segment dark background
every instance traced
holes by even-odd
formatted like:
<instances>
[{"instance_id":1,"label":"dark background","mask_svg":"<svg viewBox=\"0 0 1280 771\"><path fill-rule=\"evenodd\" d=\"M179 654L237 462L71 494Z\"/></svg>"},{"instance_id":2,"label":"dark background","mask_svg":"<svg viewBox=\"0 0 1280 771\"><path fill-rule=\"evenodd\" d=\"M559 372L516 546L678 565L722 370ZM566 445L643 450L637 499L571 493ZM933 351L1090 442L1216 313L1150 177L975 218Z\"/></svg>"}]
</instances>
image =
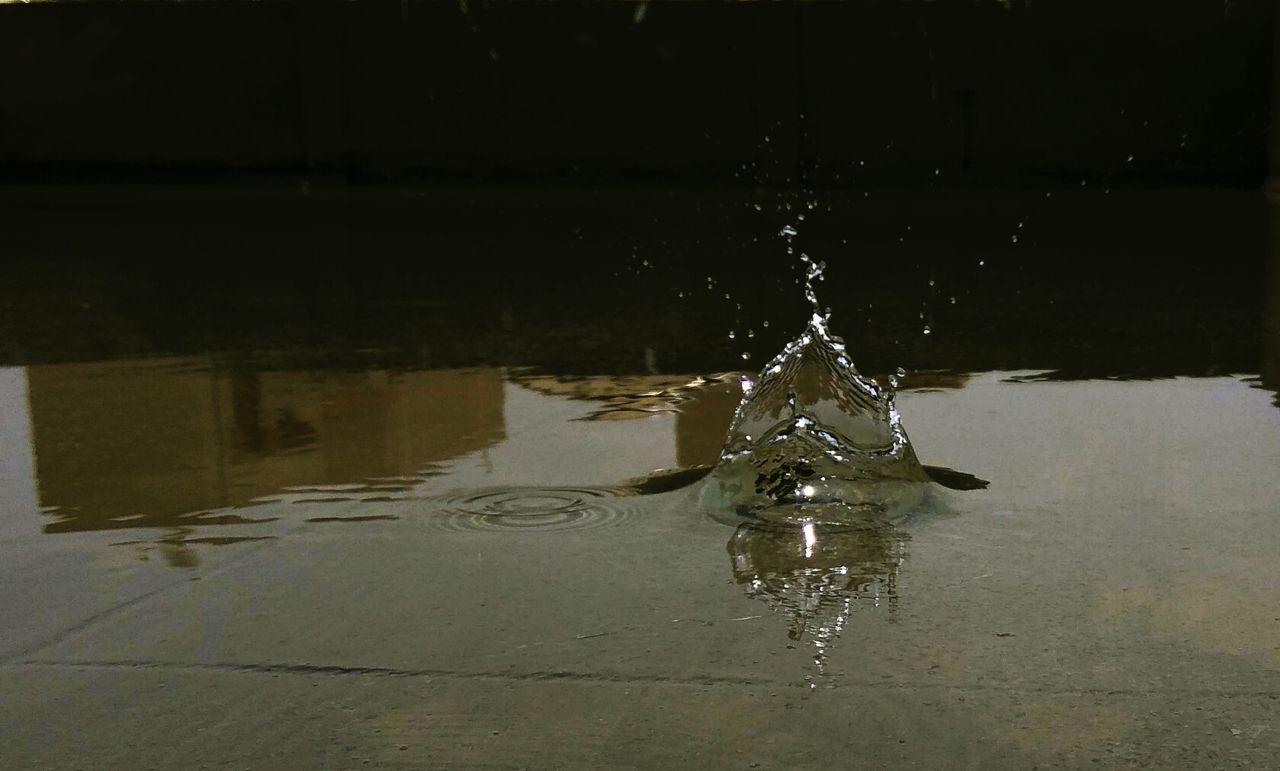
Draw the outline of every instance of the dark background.
<instances>
[{"instance_id":1,"label":"dark background","mask_svg":"<svg viewBox=\"0 0 1280 771\"><path fill-rule=\"evenodd\" d=\"M851 0L847 2L422 2L418 0L207 0L191 2L101 0L7 5L0 15L0 161L8 174L128 177L185 173L270 175L319 170L348 181L495 177L605 181L655 180L727 185L743 163L757 163L769 181L905 183L932 181L1014 184L1085 173L1115 178L1259 185L1266 163L1274 3L1267 0Z\"/></svg>"},{"instance_id":2,"label":"dark background","mask_svg":"<svg viewBox=\"0 0 1280 771\"><path fill-rule=\"evenodd\" d=\"M756 368L804 323L794 258L776 233L783 224L800 224L796 248L831 264L821 295L864 369L1052 369L1071 377L1260 372L1276 360L1280 291L1265 185L1271 132L1275 4L1266 0L978 0L807 2L420 2L416 0L100 1L0 5L0 310L0 361L13 364L210 352L265 366L536 366L563 372L708 371Z\"/></svg>"}]
</instances>

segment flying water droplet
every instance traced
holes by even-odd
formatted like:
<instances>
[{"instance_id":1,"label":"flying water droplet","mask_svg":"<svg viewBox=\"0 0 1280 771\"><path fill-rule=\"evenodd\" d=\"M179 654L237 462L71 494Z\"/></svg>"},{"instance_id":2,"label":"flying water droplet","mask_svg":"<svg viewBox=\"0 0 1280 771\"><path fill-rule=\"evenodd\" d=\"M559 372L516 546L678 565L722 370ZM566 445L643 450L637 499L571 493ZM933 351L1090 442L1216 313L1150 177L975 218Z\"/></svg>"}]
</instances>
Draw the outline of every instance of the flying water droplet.
<instances>
[{"instance_id":1,"label":"flying water droplet","mask_svg":"<svg viewBox=\"0 0 1280 771\"><path fill-rule=\"evenodd\" d=\"M779 235L783 236L787 238L791 238L797 235L798 231L794 227L790 225L786 225L780 230Z\"/></svg>"}]
</instances>

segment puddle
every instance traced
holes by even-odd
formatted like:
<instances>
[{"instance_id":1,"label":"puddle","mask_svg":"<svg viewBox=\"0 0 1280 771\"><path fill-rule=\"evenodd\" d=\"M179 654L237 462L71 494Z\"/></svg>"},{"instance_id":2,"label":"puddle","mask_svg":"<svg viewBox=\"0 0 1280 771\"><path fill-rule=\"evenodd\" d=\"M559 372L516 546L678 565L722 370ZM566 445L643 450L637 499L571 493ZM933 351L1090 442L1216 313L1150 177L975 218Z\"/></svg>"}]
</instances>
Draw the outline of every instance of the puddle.
<instances>
[{"instance_id":1,"label":"puddle","mask_svg":"<svg viewBox=\"0 0 1280 771\"><path fill-rule=\"evenodd\" d=\"M775 295L714 317L657 299L642 323L580 314L570 290L540 307L498 279L474 329L422 327L439 309L368 311L395 335L421 338L419 348L331 342L335 301L278 297L280 317L257 308L253 336L280 322L279 348L250 339L166 339L152 328L133 342L123 320L97 356L86 339L0 368L0 551L60 598L18 597L31 617L79 602L104 601L84 630L40 651L52 661L158 662L259 672L270 665L457 679L473 691L496 683L625 691L672 688L760 696L747 712L764 720L809 705L835 715L901 698L884 732L964 717L974 734L1006 743L1013 724L1038 748L1053 738L1041 723L1074 714L1073 742L1132 742L1135 716L1221 694L1232 710L1280 691L1275 571L1265 571L1280 540L1277 346L1272 279L1261 307L1239 310L1207 288L1169 318L1117 284L1028 315L1012 333L998 297L1058 276L1031 268L957 304L992 301L983 327L935 304L887 327L905 361L888 361L889 340L864 341L868 299L825 286L846 345L827 326L826 308L786 317ZM1108 304L1106 336L1057 327L1097 302ZM1224 736L1265 740L1264 717L1233 713ZM131 602L120 582L139 578L184 586ZM669 273L651 297L688 290L683 274ZM1144 348L1153 327L1162 339L1197 323L1198 334ZM1106 694L1126 720L1092 703ZM920 278L909 264L892 281Z\"/></svg>"},{"instance_id":2,"label":"puddle","mask_svg":"<svg viewBox=\"0 0 1280 771\"><path fill-rule=\"evenodd\" d=\"M474 491L438 499L434 502L444 507L441 518L446 527L463 530L558 530L592 528L614 524L630 516L633 506L628 506L622 490L609 489L537 487L533 488L514 488Z\"/></svg>"}]
</instances>

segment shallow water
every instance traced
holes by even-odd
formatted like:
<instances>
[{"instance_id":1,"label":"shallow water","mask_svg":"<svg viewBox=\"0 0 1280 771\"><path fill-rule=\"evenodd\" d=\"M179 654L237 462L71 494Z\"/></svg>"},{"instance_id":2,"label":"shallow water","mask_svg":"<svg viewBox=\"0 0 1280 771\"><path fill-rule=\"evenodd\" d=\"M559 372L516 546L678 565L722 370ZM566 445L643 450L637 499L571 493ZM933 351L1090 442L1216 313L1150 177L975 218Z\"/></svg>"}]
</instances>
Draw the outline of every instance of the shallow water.
<instances>
[{"instance_id":1,"label":"shallow water","mask_svg":"<svg viewBox=\"0 0 1280 771\"><path fill-rule=\"evenodd\" d=\"M92 755L108 766L178 766L191 756L245 764L271 757L279 767L372 766L828 767L834 758L880 765L991 767L1110 764L1267 766L1280 753L1280 571L1273 570L1280 537L1280 409L1258 378L1272 349L1260 344L1238 373L1185 377L1158 352L1133 347L1133 362L1169 377L1078 379L1067 356L1044 369L916 370L903 379L896 403L921 463L956 468L991 481L983 491L936 487L906 516L836 528L752 529L711 517L699 504L700 481L644 475L716 462L740 394L741 375L722 359L703 369L646 368L643 344L621 374L581 374L598 361L580 350L575 366L528 368L519 360L446 367L355 346L319 351L293 343L282 347L98 356L57 348L0 369L0 604L11 621L0 635L7 730L0 753L12 766L71 766ZM1233 348L1208 348L1215 365L1230 368ZM775 318L769 329L791 336L801 327ZM1204 341L1228 334L1204 318Z\"/></svg>"}]
</instances>

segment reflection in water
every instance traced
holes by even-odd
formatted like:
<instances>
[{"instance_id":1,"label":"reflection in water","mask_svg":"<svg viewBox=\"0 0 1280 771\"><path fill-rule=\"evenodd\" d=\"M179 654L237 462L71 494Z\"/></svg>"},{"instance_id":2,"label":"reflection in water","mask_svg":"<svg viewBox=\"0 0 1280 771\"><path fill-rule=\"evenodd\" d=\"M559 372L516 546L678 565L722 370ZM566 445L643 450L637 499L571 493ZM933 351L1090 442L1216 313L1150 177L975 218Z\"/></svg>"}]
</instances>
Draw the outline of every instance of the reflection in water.
<instances>
[{"instance_id":1,"label":"reflection in water","mask_svg":"<svg viewBox=\"0 0 1280 771\"><path fill-rule=\"evenodd\" d=\"M288 514L235 508L265 501L348 502L419 496L424 483L463 490L444 502L457 512L447 523L461 529L582 528L623 521L638 503L633 495L680 488L697 481L707 470L690 467L714 462L741 391L736 377L518 377L513 384L502 369L391 371L273 369L244 357L204 357L59 364L0 370L0 482L4 533L42 527L48 533L159 527L159 540L182 562L177 544L204 543L183 536L195 527L260 524ZM620 490L622 479L673 465L684 471ZM307 522L368 522L362 511L324 511ZM601 401L618 416L641 415L645 420L614 422L578 400Z\"/></svg>"},{"instance_id":2,"label":"reflection in water","mask_svg":"<svg viewBox=\"0 0 1280 771\"><path fill-rule=\"evenodd\" d=\"M540 487L536 488L507 488L471 491L439 499L445 506L444 516L437 521L449 530L509 530L513 531L578 529L596 527L621 521L630 516L635 505L628 491L610 488L595 488Z\"/></svg>"},{"instance_id":3,"label":"reflection in water","mask_svg":"<svg viewBox=\"0 0 1280 771\"><path fill-rule=\"evenodd\" d=\"M580 376L524 373L512 377L514 382L540 393L576 399L602 402L603 406L591 412L582 420L626 420L643 418L656 414L681 412L682 405L712 389L729 389L735 393L734 406L740 396L736 383L738 377L733 373L724 373L705 376L689 375Z\"/></svg>"},{"instance_id":4,"label":"reflection in water","mask_svg":"<svg viewBox=\"0 0 1280 771\"><path fill-rule=\"evenodd\" d=\"M41 504L58 518L44 527L48 533L132 527L177 527L259 521L222 510L286 492L303 498L337 494L351 498L405 490L436 472L435 464L493 445L504 437L502 376L499 370L449 370L409 372L267 371L214 359L171 359L35 366L28 368L30 413Z\"/></svg>"},{"instance_id":5,"label":"reflection in water","mask_svg":"<svg viewBox=\"0 0 1280 771\"><path fill-rule=\"evenodd\" d=\"M814 661L819 676L825 676L828 654L854 610L859 606L876 608L884 604L892 614L898 604L897 577L906 554L907 535L887 522L868 522L858 527L825 527L811 523L799 529L762 526L754 523L740 525L727 544L735 582L743 586L748 596L764 601L774 612L781 613L789 623L788 637L795 642L808 637L814 647Z\"/></svg>"},{"instance_id":6,"label":"reflection in water","mask_svg":"<svg viewBox=\"0 0 1280 771\"><path fill-rule=\"evenodd\" d=\"M117 542L115 546L139 546L141 550L141 559L147 560L151 551L157 551L169 566L179 568L196 568L200 563L198 553L190 546L199 544L217 546L248 542L274 540L275 536L196 537L190 537L191 528L177 528L173 534L153 541L136 540Z\"/></svg>"}]
</instances>

